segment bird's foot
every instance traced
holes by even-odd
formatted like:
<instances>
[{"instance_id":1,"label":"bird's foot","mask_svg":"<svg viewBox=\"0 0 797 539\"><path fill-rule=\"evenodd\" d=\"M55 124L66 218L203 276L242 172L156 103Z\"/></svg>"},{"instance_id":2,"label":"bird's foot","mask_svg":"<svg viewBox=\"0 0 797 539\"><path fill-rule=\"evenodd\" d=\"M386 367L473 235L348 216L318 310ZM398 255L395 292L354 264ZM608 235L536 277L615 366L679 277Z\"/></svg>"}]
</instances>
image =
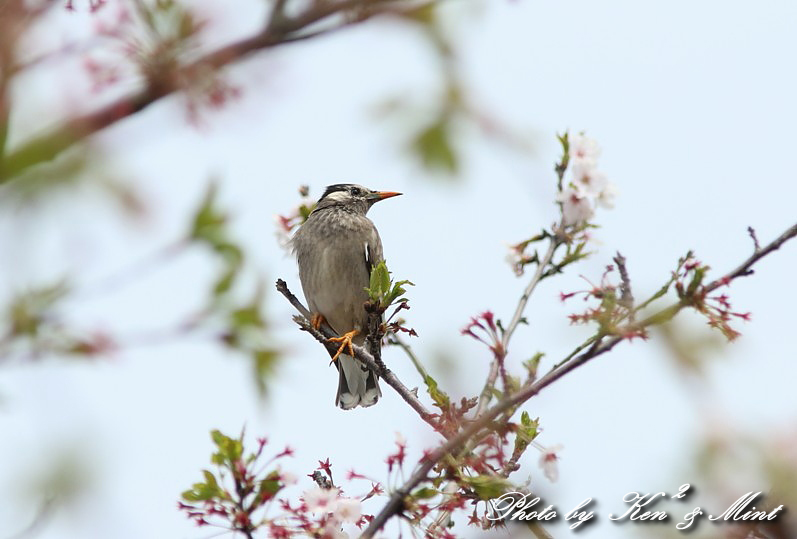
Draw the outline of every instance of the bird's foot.
<instances>
[{"instance_id":1,"label":"bird's foot","mask_svg":"<svg viewBox=\"0 0 797 539\"><path fill-rule=\"evenodd\" d=\"M341 344L336 354L332 358L330 363L334 363L344 350L348 349L349 355L354 356L354 352L353 348L352 339L360 333L357 329L352 330L339 337L330 338L329 340L332 342L337 342L341 343Z\"/></svg>"},{"instance_id":2,"label":"bird's foot","mask_svg":"<svg viewBox=\"0 0 797 539\"><path fill-rule=\"evenodd\" d=\"M318 313L313 313L311 317L310 323L314 329L319 330L324 323L326 322L325 318L322 314Z\"/></svg>"}]
</instances>

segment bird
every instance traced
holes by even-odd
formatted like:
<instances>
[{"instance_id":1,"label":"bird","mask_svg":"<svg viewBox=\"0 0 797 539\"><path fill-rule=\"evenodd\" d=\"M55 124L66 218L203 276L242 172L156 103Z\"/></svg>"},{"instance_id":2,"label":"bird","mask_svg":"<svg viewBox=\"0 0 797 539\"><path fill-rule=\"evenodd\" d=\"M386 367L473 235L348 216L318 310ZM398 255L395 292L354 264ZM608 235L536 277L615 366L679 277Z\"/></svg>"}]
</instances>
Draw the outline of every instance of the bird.
<instances>
[{"instance_id":1,"label":"bird","mask_svg":"<svg viewBox=\"0 0 797 539\"><path fill-rule=\"evenodd\" d=\"M340 374L335 404L344 410L374 405L381 396L378 376L359 360L353 357L352 343L362 346L366 339L368 314L363 305L369 299L366 289L369 285L371 269L383 259L383 247L376 227L366 215L374 203L402 194L390 191L375 191L357 184L335 184L327 187L313 210L291 239L292 248L297 260L301 284L312 318L311 322L317 329L325 322L340 336L330 340L341 343L337 353L329 353Z\"/></svg>"}]
</instances>

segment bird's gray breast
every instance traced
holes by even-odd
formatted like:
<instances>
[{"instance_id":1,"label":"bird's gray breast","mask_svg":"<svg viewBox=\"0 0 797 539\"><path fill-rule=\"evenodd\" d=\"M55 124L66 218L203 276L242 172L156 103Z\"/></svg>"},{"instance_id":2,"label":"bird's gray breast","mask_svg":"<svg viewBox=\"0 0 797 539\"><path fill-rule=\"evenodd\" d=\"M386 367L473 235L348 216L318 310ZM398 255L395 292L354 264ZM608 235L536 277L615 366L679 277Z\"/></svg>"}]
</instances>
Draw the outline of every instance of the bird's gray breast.
<instances>
[{"instance_id":1,"label":"bird's gray breast","mask_svg":"<svg viewBox=\"0 0 797 539\"><path fill-rule=\"evenodd\" d=\"M375 264L382 259L382 245L377 231L373 224L366 216L340 209L330 208L312 214L297 232L293 242L298 261L301 284L310 310L322 314L333 329L340 334L355 329L362 329L367 318L362 305L368 298L365 288L369 286L370 270L367 265L367 255Z\"/></svg>"}]
</instances>

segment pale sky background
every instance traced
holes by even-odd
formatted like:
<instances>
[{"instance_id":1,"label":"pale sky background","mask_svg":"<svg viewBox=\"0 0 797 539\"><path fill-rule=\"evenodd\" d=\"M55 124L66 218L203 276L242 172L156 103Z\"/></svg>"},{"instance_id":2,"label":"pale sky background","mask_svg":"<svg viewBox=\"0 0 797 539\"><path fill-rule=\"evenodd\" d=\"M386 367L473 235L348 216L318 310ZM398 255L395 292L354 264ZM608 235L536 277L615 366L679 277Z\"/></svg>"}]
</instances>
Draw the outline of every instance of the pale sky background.
<instances>
[{"instance_id":1,"label":"pale sky background","mask_svg":"<svg viewBox=\"0 0 797 539\"><path fill-rule=\"evenodd\" d=\"M221 177L221 200L233 215L233 231L250 253L246 285L265 279L272 336L285 353L267 401L258 400L247 361L198 336L165 344L124 349L107 360L4 365L0 374L0 539L22 529L32 515L30 479L69 452L87 469L87 489L42 530L38 538L208 538L214 530L197 528L175 509L178 498L210 463L210 430L269 437L274 453L289 444L297 454L286 466L302 477L328 456L339 479L351 468L383 480L397 430L405 434L413 457L438 440L387 385L378 406L346 413L333 406L337 375L322 349L291 322L292 309L270 287L278 276L300 293L296 263L275 244L273 217L297 204L296 186L309 183L314 197L328 184L348 181L405 193L372 209L393 274L411 280L409 322L420 334L412 345L455 398L479 391L490 359L483 348L458 334L470 317L488 308L507 321L528 278L515 278L504 260L506 244L526 238L555 219L553 162L559 157L556 132L586 130L604 148L599 166L621 190L614 210L598 212L594 257L538 288L509 352L512 366L543 350L549 367L588 334L567 324L567 315L583 308L580 300L561 305L558 293L586 287L579 273L597 281L616 250L625 254L638 299L658 288L687 248L723 274L750 254L749 224L766 243L795 222L797 192L793 168L797 111L794 55L797 50L797 6L794 2L472 1L446 4L471 95L487 110L527 136L535 155L524 156L486 141L471 127L460 133L464 170L458 182L440 181L412 162L400 148L404 123L375 118L372 111L386 98L403 96L428 105L440 87L435 63L416 31L400 24L376 22L255 56L228 71L243 97L219 112L205 114L200 130L186 124L181 100L170 98L91 139L105 157L104 173L134 183L151 205L146 221L132 225L91 191L59 198L25 215L4 210L0 219L0 256L4 262L2 295L67 273L86 285L116 273L180 237L211 176ZM589 538L650 537L653 527L609 523L608 514L625 511L621 498L628 490L675 493L681 484L698 482L686 469L705 429L749 431L766 439L793 428L797 412L793 343L797 246L790 244L758 264L755 276L735 282L729 291L735 308L754 313L738 342L712 357L707 384L696 384L676 368L659 341L626 343L554 385L523 407L544 426L539 443L562 446L559 482L550 484L537 466L538 453L530 449L521 472L549 502L566 511L588 496L597 500L597 522L578 533ZM111 293L69 302L73 321L130 336L168 325L202 304L214 267L199 248ZM15 141L52 123L67 110L92 107L98 100L82 98L79 60L51 67L16 86ZM262 1L198 4L211 16L210 42L217 43L253 32L262 18ZM85 12L58 18L30 44L43 50L85 35L92 24ZM409 387L422 383L398 348L385 350L384 360ZM561 523L551 529L556 538L573 535ZM738 494L759 488L751 477ZM294 495L312 485L303 479ZM700 320L687 329L703 331Z\"/></svg>"}]
</instances>

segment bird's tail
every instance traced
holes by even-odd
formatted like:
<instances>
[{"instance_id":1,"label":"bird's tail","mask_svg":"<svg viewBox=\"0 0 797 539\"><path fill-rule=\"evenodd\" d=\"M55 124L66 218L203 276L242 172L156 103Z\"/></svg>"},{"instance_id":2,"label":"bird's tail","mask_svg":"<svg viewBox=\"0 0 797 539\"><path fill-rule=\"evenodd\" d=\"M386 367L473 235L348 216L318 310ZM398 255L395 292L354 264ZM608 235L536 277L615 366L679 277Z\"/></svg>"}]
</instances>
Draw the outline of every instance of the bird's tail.
<instances>
[{"instance_id":1,"label":"bird's tail","mask_svg":"<svg viewBox=\"0 0 797 539\"><path fill-rule=\"evenodd\" d=\"M360 361L346 354L341 354L336 361L339 372L339 384L336 399L336 405L345 410L351 409L360 406L367 407L376 403L381 396L381 392L376 374Z\"/></svg>"}]
</instances>

